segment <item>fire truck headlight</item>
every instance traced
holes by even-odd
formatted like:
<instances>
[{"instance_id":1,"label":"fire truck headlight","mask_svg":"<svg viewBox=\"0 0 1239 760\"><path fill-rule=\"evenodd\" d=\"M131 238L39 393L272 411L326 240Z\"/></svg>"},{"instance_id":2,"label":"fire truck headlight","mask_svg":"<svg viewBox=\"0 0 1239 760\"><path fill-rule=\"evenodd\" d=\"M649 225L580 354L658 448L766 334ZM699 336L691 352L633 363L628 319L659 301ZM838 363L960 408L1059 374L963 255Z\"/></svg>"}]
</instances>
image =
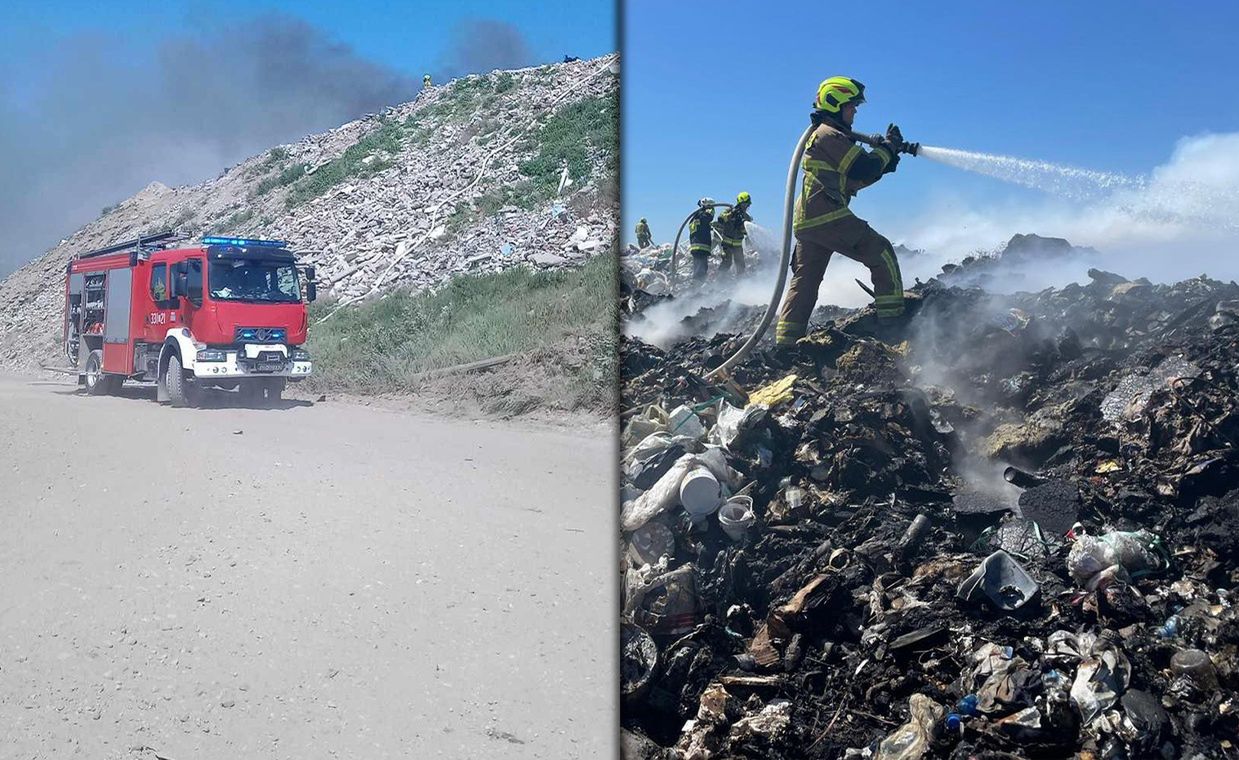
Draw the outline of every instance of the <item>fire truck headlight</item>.
<instances>
[{"instance_id":1,"label":"fire truck headlight","mask_svg":"<svg viewBox=\"0 0 1239 760\"><path fill-rule=\"evenodd\" d=\"M197 352L197 361L202 362L222 362L226 361L226 352L221 350L211 349L201 350Z\"/></svg>"},{"instance_id":2,"label":"fire truck headlight","mask_svg":"<svg viewBox=\"0 0 1239 760\"><path fill-rule=\"evenodd\" d=\"M310 361L310 355L308 351L304 349L296 348L292 350L292 360L297 361L306 362Z\"/></svg>"}]
</instances>

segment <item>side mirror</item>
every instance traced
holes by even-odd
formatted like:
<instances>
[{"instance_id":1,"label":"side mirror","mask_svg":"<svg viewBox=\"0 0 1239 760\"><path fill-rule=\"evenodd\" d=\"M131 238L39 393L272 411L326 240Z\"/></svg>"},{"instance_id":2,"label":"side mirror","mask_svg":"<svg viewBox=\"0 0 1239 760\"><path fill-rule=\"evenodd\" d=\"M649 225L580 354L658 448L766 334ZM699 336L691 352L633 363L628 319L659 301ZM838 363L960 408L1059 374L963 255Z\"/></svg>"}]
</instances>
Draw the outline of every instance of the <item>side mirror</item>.
<instances>
[{"instance_id":1,"label":"side mirror","mask_svg":"<svg viewBox=\"0 0 1239 760\"><path fill-rule=\"evenodd\" d=\"M306 301L311 302L315 301L317 296L316 268L312 266L306 266L304 270L306 281Z\"/></svg>"}]
</instances>

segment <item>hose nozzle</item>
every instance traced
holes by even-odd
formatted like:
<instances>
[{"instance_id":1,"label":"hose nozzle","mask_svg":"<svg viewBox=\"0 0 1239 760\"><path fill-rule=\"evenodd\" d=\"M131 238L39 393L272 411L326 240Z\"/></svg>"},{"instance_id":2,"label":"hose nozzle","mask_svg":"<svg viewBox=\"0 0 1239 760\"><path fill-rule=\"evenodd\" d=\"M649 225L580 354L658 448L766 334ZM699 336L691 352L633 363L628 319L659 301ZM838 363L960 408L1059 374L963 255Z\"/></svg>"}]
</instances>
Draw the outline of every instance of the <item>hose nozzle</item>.
<instances>
[{"instance_id":1,"label":"hose nozzle","mask_svg":"<svg viewBox=\"0 0 1239 760\"><path fill-rule=\"evenodd\" d=\"M892 123L888 127L885 141L899 153L905 153L916 156L920 148L920 143L910 143L905 141L898 126Z\"/></svg>"},{"instance_id":2,"label":"hose nozzle","mask_svg":"<svg viewBox=\"0 0 1239 760\"><path fill-rule=\"evenodd\" d=\"M851 131L851 136L854 140L864 143L872 147L877 147L883 145L889 146L898 152L917 156L921 147L920 143L911 143L904 140L897 127L891 124L886 136Z\"/></svg>"}]
</instances>

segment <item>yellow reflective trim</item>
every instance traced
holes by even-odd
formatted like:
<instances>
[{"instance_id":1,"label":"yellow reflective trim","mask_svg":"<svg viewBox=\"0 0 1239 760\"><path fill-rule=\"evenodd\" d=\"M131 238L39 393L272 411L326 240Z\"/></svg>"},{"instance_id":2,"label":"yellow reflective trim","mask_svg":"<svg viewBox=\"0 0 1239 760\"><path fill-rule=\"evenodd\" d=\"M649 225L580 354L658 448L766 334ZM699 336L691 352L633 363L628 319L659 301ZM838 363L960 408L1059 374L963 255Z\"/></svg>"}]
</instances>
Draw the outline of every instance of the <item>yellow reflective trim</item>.
<instances>
[{"instance_id":1,"label":"yellow reflective trim","mask_svg":"<svg viewBox=\"0 0 1239 760\"><path fill-rule=\"evenodd\" d=\"M832 172L837 171L837 168L829 162L816 159L805 158L802 163L802 164L806 170L823 170Z\"/></svg>"},{"instance_id":2,"label":"yellow reflective trim","mask_svg":"<svg viewBox=\"0 0 1239 760\"><path fill-rule=\"evenodd\" d=\"M690 252L695 252L699 251L708 253L711 247L707 245L701 244L690 244Z\"/></svg>"},{"instance_id":3,"label":"yellow reflective trim","mask_svg":"<svg viewBox=\"0 0 1239 760\"><path fill-rule=\"evenodd\" d=\"M852 145L846 153L840 163L838 171L838 185L840 193L843 197L847 197L846 185L847 181L847 174L851 166L862 152L858 145Z\"/></svg>"},{"instance_id":4,"label":"yellow reflective trim","mask_svg":"<svg viewBox=\"0 0 1239 760\"><path fill-rule=\"evenodd\" d=\"M889 151L883 147L880 146L872 151L870 155L873 155L878 157L882 164L882 171L889 164L893 157Z\"/></svg>"},{"instance_id":5,"label":"yellow reflective trim","mask_svg":"<svg viewBox=\"0 0 1239 760\"><path fill-rule=\"evenodd\" d=\"M849 208L844 207L831 212L807 219L802 219L794 223L794 230L800 230L818 226L853 215Z\"/></svg>"},{"instance_id":6,"label":"yellow reflective trim","mask_svg":"<svg viewBox=\"0 0 1239 760\"><path fill-rule=\"evenodd\" d=\"M857 145L851 145L840 162L838 169L839 172L846 174L851 165L862 151Z\"/></svg>"},{"instance_id":7,"label":"yellow reflective trim","mask_svg":"<svg viewBox=\"0 0 1239 760\"><path fill-rule=\"evenodd\" d=\"M889 271L894 288L901 298L903 294L903 287L900 269L891 249L887 248L882 252L881 256Z\"/></svg>"}]
</instances>

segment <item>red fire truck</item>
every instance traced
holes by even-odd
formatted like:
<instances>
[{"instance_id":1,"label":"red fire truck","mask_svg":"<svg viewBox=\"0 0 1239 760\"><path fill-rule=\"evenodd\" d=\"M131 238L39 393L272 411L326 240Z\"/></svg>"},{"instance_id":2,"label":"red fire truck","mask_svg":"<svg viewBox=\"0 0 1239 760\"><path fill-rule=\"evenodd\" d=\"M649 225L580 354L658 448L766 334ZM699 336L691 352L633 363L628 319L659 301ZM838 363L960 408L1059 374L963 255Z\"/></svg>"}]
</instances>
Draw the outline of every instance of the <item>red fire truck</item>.
<instances>
[{"instance_id":1,"label":"red fire truck","mask_svg":"<svg viewBox=\"0 0 1239 760\"><path fill-rule=\"evenodd\" d=\"M180 406L196 406L205 387L235 389L251 401L279 399L287 381L295 382L312 375L310 355L302 346L308 335L307 303L316 299L315 268L297 266L295 254L281 241L206 236L188 247L174 247L185 238L167 232L124 242L76 256L67 266L64 349L88 393L95 395L113 392L126 380L156 381L158 401Z\"/></svg>"}]
</instances>

